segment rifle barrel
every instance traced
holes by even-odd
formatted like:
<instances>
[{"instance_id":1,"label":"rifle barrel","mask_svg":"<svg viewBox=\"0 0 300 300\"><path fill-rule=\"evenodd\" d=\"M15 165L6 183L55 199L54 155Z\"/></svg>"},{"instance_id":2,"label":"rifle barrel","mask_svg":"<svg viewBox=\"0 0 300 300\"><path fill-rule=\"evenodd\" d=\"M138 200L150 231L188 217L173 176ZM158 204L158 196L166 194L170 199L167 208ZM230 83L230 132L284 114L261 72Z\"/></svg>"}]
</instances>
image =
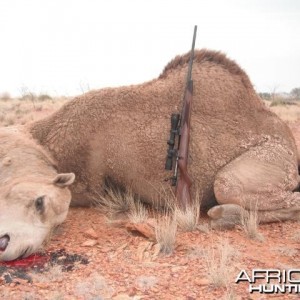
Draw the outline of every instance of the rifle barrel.
<instances>
[{"instance_id":1,"label":"rifle barrel","mask_svg":"<svg viewBox=\"0 0 300 300\"><path fill-rule=\"evenodd\" d=\"M197 32L197 25L195 25L194 28L193 38L191 51L190 53L190 57L188 70L187 81L188 83L191 80L192 70L193 61L194 57L194 51L196 38Z\"/></svg>"}]
</instances>

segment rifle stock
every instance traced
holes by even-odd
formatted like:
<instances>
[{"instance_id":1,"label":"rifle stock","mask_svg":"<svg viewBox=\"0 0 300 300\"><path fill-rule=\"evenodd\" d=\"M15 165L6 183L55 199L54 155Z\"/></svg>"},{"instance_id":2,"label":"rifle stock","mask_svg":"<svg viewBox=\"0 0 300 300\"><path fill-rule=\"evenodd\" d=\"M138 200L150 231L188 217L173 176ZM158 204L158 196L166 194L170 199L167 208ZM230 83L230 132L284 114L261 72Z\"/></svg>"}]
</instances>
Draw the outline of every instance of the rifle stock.
<instances>
[{"instance_id":1,"label":"rifle stock","mask_svg":"<svg viewBox=\"0 0 300 300\"><path fill-rule=\"evenodd\" d=\"M178 153L178 167L180 174L177 184L176 191L176 196L181 206L185 207L189 204L191 204L190 188L192 184L192 181L188 173L188 168L187 170L188 162L189 147L190 135L190 127L191 107L193 95L193 81L189 79L187 87L184 98L184 103L182 117L180 121L181 122L180 126L180 137Z\"/></svg>"}]
</instances>

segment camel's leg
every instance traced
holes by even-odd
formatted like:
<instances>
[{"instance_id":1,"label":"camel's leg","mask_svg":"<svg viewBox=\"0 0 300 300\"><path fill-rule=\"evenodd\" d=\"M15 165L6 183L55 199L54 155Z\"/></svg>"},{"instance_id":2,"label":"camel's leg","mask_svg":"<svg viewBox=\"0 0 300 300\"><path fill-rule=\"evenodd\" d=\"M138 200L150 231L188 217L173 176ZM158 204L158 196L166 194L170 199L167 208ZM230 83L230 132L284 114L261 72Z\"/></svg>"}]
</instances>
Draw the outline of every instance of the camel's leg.
<instances>
[{"instance_id":1,"label":"camel's leg","mask_svg":"<svg viewBox=\"0 0 300 300\"><path fill-rule=\"evenodd\" d=\"M249 218L249 214L252 213L256 214L257 218L257 223L265 223L282 221L291 220L300 220L300 208L290 209L282 209L266 211L249 211L245 209L239 205L235 204L221 204L223 205L218 205L212 208L208 211L208 215L212 218L211 223L212 228L221 229L228 229L233 227L238 224L242 224Z\"/></svg>"},{"instance_id":2,"label":"camel's leg","mask_svg":"<svg viewBox=\"0 0 300 300\"><path fill-rule=\"evenodd\" d=\"M79 176L76 179L75 183L70 187L72 195L71 206L90 206L97 203L104 194L105 188L105 173L104 168L98 167L97 166L90 172L91 168L86 170L80 170Z\"/></svg>"},{"instance_id":3,"label":"camel's leg","mask_svg":"<svg viewBox=\"0 0 300 300\"><path fill-rule=\"evenodd\" d=\"M299 186L299 180L296 157L288 148L278 143L266 143L250 149L246 152L232 161L220 170L216 176L214 184L214 190L217 201L221 205L211 209L208 213L213 219L216 222L224 225L238 223L240 218L239 216L246 211L256 210L260 222L269 222L279 220L296 219L300 214L300 192L292 192Z\"/></svg>"}]
</instances>

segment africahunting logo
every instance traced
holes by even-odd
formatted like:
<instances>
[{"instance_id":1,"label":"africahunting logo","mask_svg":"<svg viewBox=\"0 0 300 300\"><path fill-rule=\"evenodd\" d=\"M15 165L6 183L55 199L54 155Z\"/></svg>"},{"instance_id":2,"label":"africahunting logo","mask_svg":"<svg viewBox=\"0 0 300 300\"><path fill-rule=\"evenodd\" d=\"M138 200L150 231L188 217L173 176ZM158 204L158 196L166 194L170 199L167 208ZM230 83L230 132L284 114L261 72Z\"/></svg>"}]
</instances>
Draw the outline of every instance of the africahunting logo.
<instances>
[{"instance_id":1,"label":"africahunting logo","mask_svg":"<svg viewBox=\"0 0 300 300\"><path fill-rule=\"evenodd\" d=\"M281 270L277 269L254 269L248 273L246 270L241 270L237 277L235 281L238 284L242 282L248 282L249 284L248 289L249 293L274 294L300 293L300 269Z\"/></svg>"}]
</instances>

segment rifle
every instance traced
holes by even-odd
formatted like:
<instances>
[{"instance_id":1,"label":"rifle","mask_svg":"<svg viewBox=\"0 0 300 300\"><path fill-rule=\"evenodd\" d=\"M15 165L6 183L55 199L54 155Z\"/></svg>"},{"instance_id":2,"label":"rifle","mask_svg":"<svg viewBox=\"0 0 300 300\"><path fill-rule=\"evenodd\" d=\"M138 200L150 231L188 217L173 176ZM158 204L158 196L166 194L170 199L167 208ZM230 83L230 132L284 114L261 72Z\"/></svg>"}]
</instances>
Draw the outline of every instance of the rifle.
<instances>
[{"instance_id":1,"label":"rifle","mask_svg":"<svg viewBox=\"0 0 300 300\"><path fill-rule=\"evenodd\" d=\"M167 143L169 146L167 153L165 168L167 170L173 170L173 160L175 160L175 166L173 174L171 178L171 185L176 187L176 196L180 206L185 209L189 203L191 204L190 188L192 184L192 181L187 171L188 158L190 134L190 127L191 107L193 95L192 64L193 65L195 43L197 30L197 25L194 29L193 39L188 68L187 81L183 101L183 106L181 114L171 114L171 125L170 138ZM173 149L176 143L176 136L178 136L177 149ZM180 175L178 180L178 169Z\"/></svg>"}]
</instances>

